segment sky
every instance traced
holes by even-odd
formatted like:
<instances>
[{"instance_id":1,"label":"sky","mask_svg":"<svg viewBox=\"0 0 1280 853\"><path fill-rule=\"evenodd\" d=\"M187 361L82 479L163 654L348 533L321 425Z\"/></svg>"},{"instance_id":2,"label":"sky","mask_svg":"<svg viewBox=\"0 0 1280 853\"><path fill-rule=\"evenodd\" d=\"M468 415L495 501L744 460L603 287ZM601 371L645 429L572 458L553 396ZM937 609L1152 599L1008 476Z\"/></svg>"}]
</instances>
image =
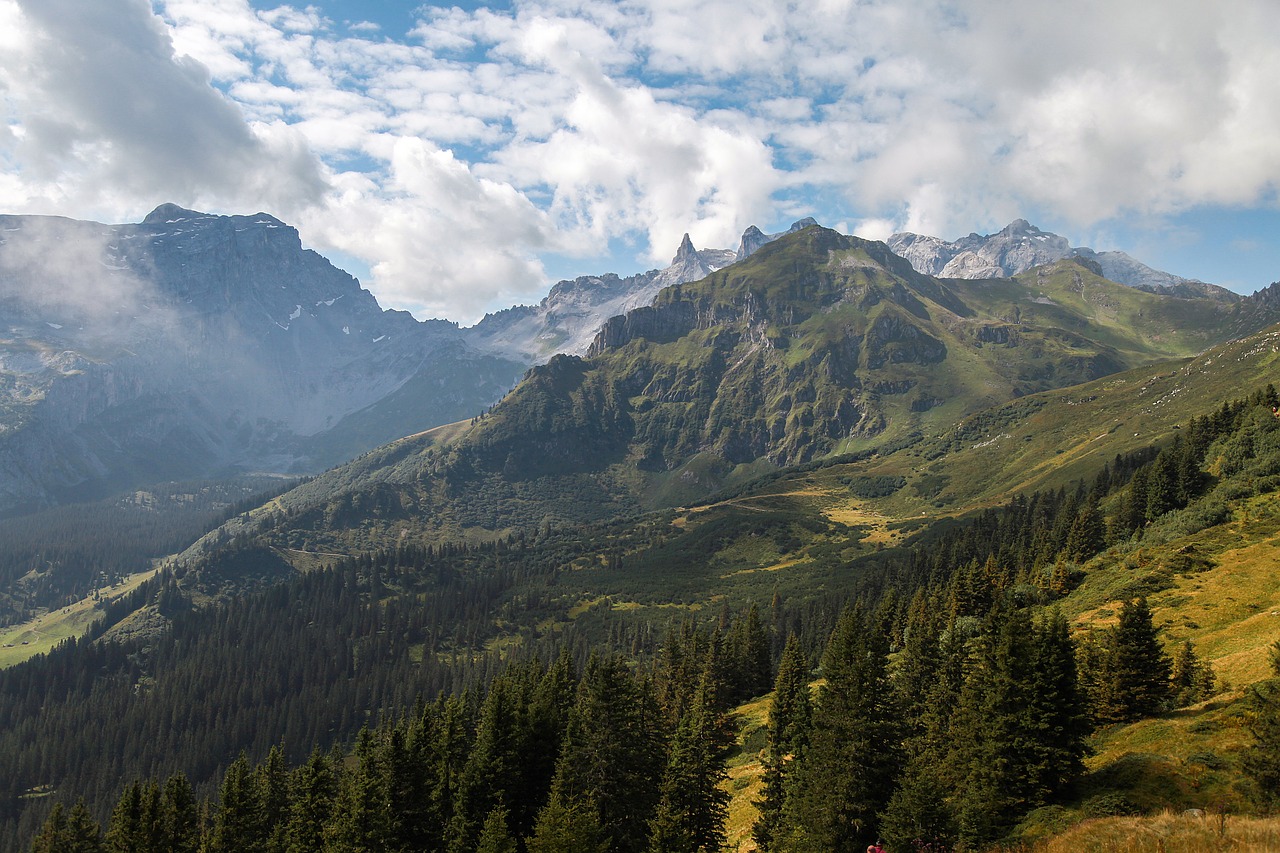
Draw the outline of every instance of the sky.
<instances>
[{"instance_id":1,"label":"sky","mask_svg":"<svg viewBox=\"0 0 1280 853\"><path fill-rule=\"evenodd\" d=\"M668 265L686 231L698 248L734 248L748 225L778 232L805 215L838 230L877 240L903 230L951 239L998 230L1017 217L1097 250L1123 249L1153 267L1249 293L1280 279L1280 7L1274 0L1078 0L1017 4L1001 0L543 0L435 5L393 0L282 5L272 0L0 0L0 212L60 215L107 222L136 222L162 201L213 213L270 213L298 228L304 243L359 277L383 305L470 324L489 310L535 301L558 279L607 272L626 274Z\"/></svg>"}]
</instances>

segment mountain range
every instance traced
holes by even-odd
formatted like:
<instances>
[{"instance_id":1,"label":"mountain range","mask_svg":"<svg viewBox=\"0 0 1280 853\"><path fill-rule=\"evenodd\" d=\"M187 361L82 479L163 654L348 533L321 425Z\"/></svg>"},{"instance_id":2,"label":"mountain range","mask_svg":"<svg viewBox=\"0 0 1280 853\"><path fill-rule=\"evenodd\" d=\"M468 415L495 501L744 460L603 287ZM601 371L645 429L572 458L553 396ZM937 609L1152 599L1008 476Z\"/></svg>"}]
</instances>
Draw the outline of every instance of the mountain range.
<instances>
[{"instance_id":1,"label":"mountain range","mask_svg":"<svg viewBox=\"0 0 1280 853\"><path fill-rule=\"evenodd\" d=\"M689 324L744 325L736 334L764 349L781 349L797 331L784 315L763 321L755 304L714 309L734 321L675 315L690 308L662 294L747 260L764 247L816 224L806 219L775 235L749 227L736 250L696 249L686 235L669 267L626 277L609 274L559 282L539 304L492 313L471 328L383 309L357 281L302 245L296 230L266 214L216 217L165 203L136 225L106 225L49 217L0 216L0 516L161 480L221 476L250 469L312 474L405 435L473 416L501 398L528 369L560 354L597 355L662 326L657 335L681 337ZM1174 328L1121 357L1104 346L1074 361L1052 384L1124 367L1134 357L1176 354L1261 327L1274 314L1268 299L1239 297L1219 288L1154 271L1118 253L1091 253L1019 220L995 235L948 243L918 235L896 234L888 245L926 275L982 280L1021 275L1034 266L1075 258L1081 282L1108 275L1154 295L1180 297L1183 314ZM1006 342L1027 311L1049 316L1048 305L985 304L1004 285L975 290L933 282L928 287L954 315L946 332L920 324L923 303L902 304L900 320L877 319L867 346L846 340L845 363L906 334L920 337L885 349L887 361L925 364L960 329ZM845 442L898 428L889 399L905 399L922 411L944 398L946 382L908 376L860 382L855 402L822 427ZM842 441L764 452L776 426L740 439L757 456L786 460L829 451ZM1029 367L1021 377L1003 376L977 399L987 402L1046 386ZM859 297L893 304L902 288ZM736 464L751 453L730 452Z\"/></svg>"}]
</instances>

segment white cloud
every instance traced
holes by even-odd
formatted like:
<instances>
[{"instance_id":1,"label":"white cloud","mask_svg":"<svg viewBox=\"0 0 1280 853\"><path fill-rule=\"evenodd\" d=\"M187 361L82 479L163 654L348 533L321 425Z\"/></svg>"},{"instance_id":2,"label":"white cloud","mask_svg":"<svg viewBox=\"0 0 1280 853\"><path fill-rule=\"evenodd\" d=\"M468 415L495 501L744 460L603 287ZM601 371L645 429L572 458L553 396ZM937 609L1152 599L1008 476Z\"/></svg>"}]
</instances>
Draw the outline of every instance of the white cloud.
<instances>
[{"instance_id":1,"label":"white cloud","mask_svg":"<svg viewBox=\"0 0 1280 853\"><path fill-rule=\"evenodd\" d=\"M950 237L1046 210L1084 230L1123 216L1154 217L1199 206L1273 203L1280 177L1280 53L1272 43L1280 12L1273 0L1132 0L1066 0L1052 5L973 0L818 0L805 4L752 0L521 0L510 10L423 7L416 27L400 43L362 22L338 26L325 17L323 1L256 11L247 0L155 0L158 18L146 0L0 0L0 186L12 211L134 215L161 200L236 212L265 209L298 223L308 244L339 249L369 262L376 294L389 303L463 319L543 287L539 253L595 255L630 245L616 272L667 261L686 230L698 246L733 246L748 223L771 229L807 213L878 235L903 227Z\"/></svg>"}]
</instances>

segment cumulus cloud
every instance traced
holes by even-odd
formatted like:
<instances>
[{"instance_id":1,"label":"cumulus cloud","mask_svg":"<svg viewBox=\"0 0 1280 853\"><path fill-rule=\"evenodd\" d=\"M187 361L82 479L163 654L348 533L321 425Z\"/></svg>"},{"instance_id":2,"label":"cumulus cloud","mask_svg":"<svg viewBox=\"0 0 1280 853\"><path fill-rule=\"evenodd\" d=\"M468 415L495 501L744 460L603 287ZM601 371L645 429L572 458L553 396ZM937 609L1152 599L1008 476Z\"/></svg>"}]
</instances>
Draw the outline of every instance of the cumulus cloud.
<instances>
[{"instance_id":1,"label":"cumulus cloud","mask_svg":"<svg viewBox=\"0 0 1280 853\"><path fill-rule=\"evenodd\" d=\"M234 105L212 87L206 67L191 58L175 55L170 37L144 0L103 0L88 4L71 0L22 0L7 12L20 37L5 47L3 81L10 103L9 125L17 128L7 156L23 170L30 195L51 203L64 199L91 204L124 194L134 199L172 198L243 203L252 199L294 210L318 199L324 190L319 171L302 137L283 126L250 126Z\"/></svg>"},{"instance_id":2,"label":"cumulus cloud","mask_svg":"<svg viewBox=\"0 0 1280 853\"><path fill-rule=\"evenodd\" d=\"M413 311L418 317L438 316L472 323L497 301L536 294L546 279L540 264L532 255L533 250L549 248L554 239L545 215L511 186L477 177L448 151L437 149L416 138L397 139L390 157L392 174L386 186L378 187L349 177L345 194L326 210L309 213L303 224L338 248L353 255L374 257L371 287L387 306Z\"/></svg>"},{"instance_id":3,"label":"cumulus cloud","mask_svg":"<svg viewBox=\"0 0 1280 853\"><path fill-rule=\"evenodd\" d=\"M309 244L353 254L370 264L374 293L390 304L464 320L544 288L542 254L594 257L626 247L615 272L666 262L686 230L697 245L733 247L745 225L775 229L804 214L881 235L901 228L950 237L1043 212L1097 234L1125 215L1150 221L1203 205L1274 205L1280 173L1279 53L1271 43L1280 9L1272 0L1132 0L1067 0L1053 5L951 0L817 0L804 4L754 0L519 0L506 9L420 6L415 27L404 38L327 19L323 3L254 8L247 0L154 0L51 0L0 0L0 80L7 119L0 127L0 187L15 210L55 210L72 215L144 210L167 198L224 212L266 209L298 224Z\"/></svg>"}]
</instances>

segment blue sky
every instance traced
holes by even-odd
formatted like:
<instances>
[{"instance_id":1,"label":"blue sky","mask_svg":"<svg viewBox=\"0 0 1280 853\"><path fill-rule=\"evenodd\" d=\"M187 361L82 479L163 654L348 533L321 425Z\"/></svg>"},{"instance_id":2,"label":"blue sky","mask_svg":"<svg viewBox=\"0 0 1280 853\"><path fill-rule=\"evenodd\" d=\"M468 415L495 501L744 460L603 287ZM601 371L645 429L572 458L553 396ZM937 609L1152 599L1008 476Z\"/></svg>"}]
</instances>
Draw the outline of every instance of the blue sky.
<instances>
[{"instance_id":1,"label":"blue sky","mask_svg":"<svg viewBox=\"0 0 1280 853\"><path fill-rule=\"evenodd\" d=\"M733 247L747 225L778 231L802 216L873 239L904 229L950 239L994 231L1018 217L1097 250L1120 249L1155 267L1250 292L1280 279L1280 48L1280 5L1271 0L1065 0L1052 4L975 0L544 0L452 5L334 0L288 6L267 0L0 0L0 194L5 211L135 222L162 200L219 213L270 212L298 227L304 241L358 275L384 305L470 323L486 311L539 298L556 278L610 271L624 274L667 264L686 231L699 247Z\"/></svg>"}]
</instances>

